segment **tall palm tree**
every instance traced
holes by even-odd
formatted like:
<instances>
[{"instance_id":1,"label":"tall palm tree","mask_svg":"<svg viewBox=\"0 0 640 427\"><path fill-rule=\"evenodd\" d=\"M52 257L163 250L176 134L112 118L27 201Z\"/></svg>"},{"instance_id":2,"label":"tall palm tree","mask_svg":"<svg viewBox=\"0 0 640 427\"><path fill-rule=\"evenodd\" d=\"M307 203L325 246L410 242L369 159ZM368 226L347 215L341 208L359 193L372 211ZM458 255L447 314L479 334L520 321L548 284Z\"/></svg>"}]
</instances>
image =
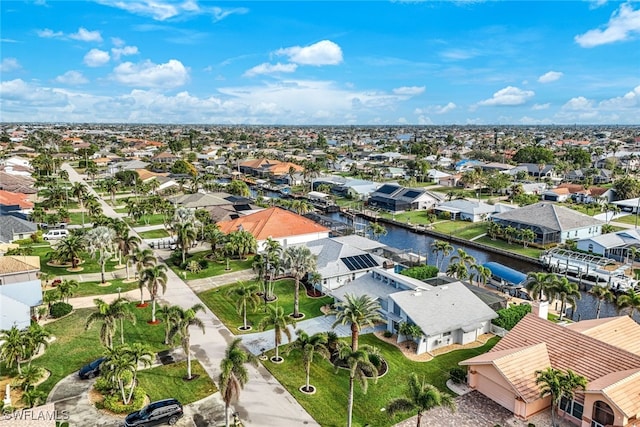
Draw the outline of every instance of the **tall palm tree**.
<instances>
[{"instance_id":1,"label":"tall palm tree","mask_svg":"<svg viewBox=\"0 0 640 427\"><path fill-rule=\"evenodd\" d=\"M574 399L576 390L585 390L588 383L586 378L578 374L570 369L567 369L562 378L562 396L567 400L565 401L570 402Z\"/></svg>"},{"instance_id":2,"label":"tall palm tree","mask_svg":"<svg viewBox=\"0 0 640 427\"><path fill-rule=\"evenodd\" d=\"M121 345L116 347L108 349L105 359L102 363L101 368L105 370L105 374L109 376L111 381L117 385L121 395L122 401L124 404L128 404L128 393L126 393L126 378L134 376L137 369L137 364L129 353L129 346ZM132 383L131 386L136 387Z\"/></svg>"},{"instance_id":3,"label":"tall palm tree","mask_svg":"<svg viewBox=\"0 0 640 427\"><path fill-rule=\"evenodd\" d=\"M540 397L551 396L551 419L552 427L556 427L555 414L556 416L557 409L562 397L563 390L562 381L562 372L551 367L544 370L535 371L536 377L535 383L540 386Z\"/></svg>"},{"instance_id":4,"label":"tall palm tree","mask_svg":"<svg viewBox=\"0 0 640 427\"><path fill-rule=\"evenodd\" d=\"M82 225L84 229L84 199L88 193L87 187L81 182L74 182L71 187L71 194L77 199L79 207L80 207L82 215Z\"/></svg>"},{"instance_id":5,"label":"tall palm tree","mask_svg":"<svg viewBox=\"0 0 640 427\"><path fill-rule=\"evenodd\" d=\"M131 359L134 367L133 378L130 385L128 401L131 401L137 380L137 372L141 366L147 368L151 366L155 355L148 347L140 343L134 343L126 347L126 352Z\"/></svg>"},{"instance_id":6,"label":"tall palm tree","mask_svg":"<svg viewBox=\"0 0 640 427\"><path fill-rule=\"evenodd\" d=\"M453 246L449 242L440 240L433 240L435 241L431 244L432 252L436 254L436 263L439 270L441 270L445 257L449 255L453 250ZM440 256L440 262L437 261Z\"/></svg>"},{"instance_id":7,"label":"tall palm tree","mask_svg":"<svg viewBox=\"0 0 640 427\"><path fill-rule=\"evenodd\" d=\"M177 309L181 308L179 306L165 304L160 306L158 311L159 317L163 320L165 332L164 344L167 345L170 343L169 336L177 317L180 316Z\"/></svg>"},{"instance_id":8,"label":"tall palm tree","mask_svg":"<svg viewBox=\"0 0 640 427\"><path fill-rule=\"evenodd\" d=\"M225 404L225 426L229 427L229 419L228 412L230 405L238 401L241 391L249 379L248 371L245 366L246 363L251 363L257 366L257 359L253 355L241 348L241 338L236 338L230 343L225 351L225 356L220 362L221 373L219 379L219 386L222 397Z\"/></svg>"},{"instance_id":9,"label":"tall palm tree","mask_svg":"<svg viewBox=\"0 0 640 427\"><path fill-rule=\"evenodd\" d=\"M148 289L152 302L152 315L151 324L157 324L156 315L156 301L160 288L164 294L165 293L168 279L166 272L167 268L165 264L159 264L149 267L142 271L139 281Z\"/></svg>"},{"instance_id":10,"label":"tall palm tree","mask_svg":"<svg viewBox=\"0 0 640 427\"><path fill-rule=\"evenodd\" d=\"M52 336L51 333L38 323L31 323L27 329L23 331L24 348L25 352L24 355L29 361L30 366L33 357L37 355L41 348L47 348L49 344L49 340Z\"/></svg>"},{"instance_id":11,"label":"tall palm tree","mask_svg":"<svg viewBox=\"0 0 640 427\"><path fill-rule=\"evenodd\" d=\"M560 321L562 321L564 316L567 304L570 304L575 312L577 301L582 296L576 283L571 282L565 277L560 277L556 275L554 280L553 280L550 292L561 301Z\"/></svg>"},{"instance_id":12,"label":"tall palm tree","mask_svg":"<svg viewBox=\"0 0 640 427\"><path fill-rule=\"evenodd\" d=\"M299 310L299 291L300 281L308 272L315 271L317 266L317 257L313 255L308 247L304 246L289 246L284 252L284 268L295 278L294 305L293 317L297 319L301 317Z\"/></svg>"},{"instance_id":13,"label":"tall palm tree","mask_svg":"<svg viewBox=\"0 0 640 427\"><path fill-rule=\"evenodd\" d=\"M249 329L247 322L247 310L251 309L255 312L261 301L260 297L256 293L257 289L258 289L256 285L250 285L239 283L237 285L228 290L227 294L233 297L236 301L236 307L237 313L243 317L243 326L239 328L244 331Z\"/></svg>"},{"instance_id":14,"label":"tall palm tree","mask_svg":"<svg viewBox=\"0 0 640 427\"><path fill-rule=\"evenodd\" d=\"M88 231L85 235L85 239L88 251L93 257L97 256L99 263L101 266L101 283L104 284L106 282L105 277L105 266L106 262L113 254L113 245L115 240L116 234L112 228L105 226L98 226Z\"/></svg>"},{"instance_id":15,"label":"tall palm tree","mask_svg":"<svg viewBox=\"0 0 640 427\"><path fill-rule=\"evenodd\" d=\"M118 247L119 255L119 264L121 264L121 257L124 256L126 265L127 279L129 276L129 267L128 256L134 251L138 248L141 243L141 239L134 235L129 235L129 230L130 229L126 228L123 233L117 235L116 242Z\"/></svg>"},{"instance_id":16,"label":"tall palm tree","mask_svg":"<svg viewBox=\"0 0 640 427\"><path fill-rule=\"evenodd\" d=\"M282 336L285 335L288 341L291 341L291 332L288 327L289 318L285 315L282 307L278 306L269 306L267 314L259 323L258 328L262 331L266 330L268 327L272 326L274 331L275 351L275 356L270 359L274 362L280 362L284 359L279 354L279 348L282 342Z\"/></svg>"},{"instance_id":17,"label":"tall palm tree","mask_svg":"<svg viewBox=\"0 0 640 427\"><path fill-rule=\"evenodd\" d=\"M550 297L550 290L555 276L553 273L537 272L530 272L527 276L528 279L525 285L525 288L534 301L541 301L544 295L548 301Z\"/></svg>"},{"instance_id":18,"label":"tall palm tree","mask_svg":"<svg viewBox=\"0 0 640 427\"><path fill-rule=\"evenodd\" d=\"M640 292L637 292L633 289L629 289L626 293L618 296L617 301L617 305L619 309L628 311L629 316L633 318L636 312L640 313Z\"/></svg>"},{"instance_id":19,"label":"tall palm tree","mask_svg":"<svg viewBox=\"0 0 640 427\"><path fill-rule=\"evenodd\" d=\"M120 321L120 327L121 343L124 343L123 324L125 319L135 324L136 320L135 316L129 311L128 301L123 298L117 299L110 303L106 303L104 300L96 298L94 302L98 310L90 314L85 323L85 330L88 330L95 322L101 322L100 337L101 342L109 349L113 348L113 338L117 331L118 327L118 321Z\"/></svg>"},{"instance_id":20,"label":"tall palm tree","mask_svg":"<svg viewBox=\"0 0 640 427\"><path fill-rule=\"evenodd\" d=\"M70 234L69 236L61 240L57 245L55 249L56 255L57 258L66 262L70 262L73 270L77 268L80 256L86 245L86 240L81 235L75 234Z\"/></svg>"},{"instance_id":21,"label":"tall palm tree","mask_svg":"<svg viewBox=\"0 0 640 427\"><path fill-rule=\"evenodd\" d=\"M197 229L193 223L177 223L172 226L173 233L175 233L178 245L181 250L182 254L182 263L186 262L186 255L188 251L192 244L196 241L197 235Z\"/></svg>"},{"instance_id":22,"label":"tall palm tree","mask_svg":"<svg viewBox=\"0 0 640 427\"><path fill-rule=\"evenodd\" d=\"M387 411L391 416L398 412L402 412L417 411L417 416L416 427L420 427L423 413L437 407L443 406L449 408L452 412L455 411L455 400L449 395L442 392L434 386L418 378L417 374L413 373L409 376L408 383L408 390L404 397L396 398L391 401L387 406Z\"/></svg>"},{"instance_id":23,"label":"tall palm tree","mask_svg":"<svg viewBox=\"0 0 640 427\"><path fill-rule=\"evenodd\" d=\"M69 299L73 294L74 289L79 288L79 283L75 280L64 279L57 285L57 289L60 295L60 299L65 299L68 304Z\"/></svg>"},{"instance_id":24,"label":"tall palm tree","mask_svg":"<svg viewBox=\"0 0 640 427\"><path fill-rule=\"evenodd\" d=\"M183 350L187 356L187 379L192 379L191 363L190 334L189 328L192 326L199 328L205 334L205 326L201 319L196 316L199 311L205 312L205 306L199 303L185 310L179 307L174 308L175 312L173 319L174 324L169 334L169 341L171 342L175 337L179 338Z\"/></svg>"},{"instance_id":25,"label":"tall palm tree","mask_svg":"<svg viewBox=\"0 0 640 427\"><path fill-rule=\"evenodd\" d=\"M0 347L0 359L5 363L7 367L11 368L16 364L19 375L21 372L21 366L20 361L25 357L25 351L24 338L22 333L16 326L12 326L12 328L8 330L4 330L0 331L0 341L2 344Z\"/></svg>"},{"instance_id":26,"label":"tall palm tree","mask_svg":"<svg viewBox=\"0 0 640 427\"><path fill-rule=\"evenodd\" d=\"M364 294L360 296L345 294L345 300L337 303L334 309L328 314L333 314L337 317L332 326L334 328L339 325L350 325L351 333L351 350L355 352L358 348L359 335L363 326L367 326L374 327L376 322L383 321L380 312L381 307L379 303L368 295Z\"/></svg>"},{"instance_id":27,"label":"tall palm tree","mask_svg":"<svg viewBox=\"0 0 640 427\"><path fill-rule=\"evenodd\" d=\"M326 360L331 356L326 345L327 343L327 337L326 333L317 333L311 336L301 329L296 330L297 338L287 349L286 354L288 354L294 350L299 350L302 354L302 361L305 371L305 383L303 391L308 392L315 390L315 387L310 385L310 375L311 365L316 354Z\"/></svg>"},{"instance_id":28,"label":"tall palm tree","mask_svg":"<svg viewBox=\"0 0 640 427\"><path fill-rule=\"evenodd\" d=\"M370 361L368 349L364 348L358 350L354 350L350 347L346 346L342 346L339 351L339 359L346 362L349 372L349 391L348 404L347 427L351 427L352 423L354 396L354 389L356 378L358 381L365 395L368 387L368 381L369 377L366 373L371 373L373 379L377 381L377 367Z\"/></svg>"},{"instance_id":29,"label":"tall palm tree","mask_svg":"<svg viewBox=\"0 0 640 427\"><path fill-rule=\"evenodd\" d=\"M481 265L476 264L472 266L476 271L475 278L478 286L483 285L487 286L486 285L488 281L491 277L492 276L492 272L489 268L482 265Z\"/></svg>"},{"instance_id":30,"label":"tall palm tree","mask_svg":"<svg viewBox=\"0 0 640 427\"><path fill-rule=\"evenodd\" d=\"M598 299L596 310L596 319L599 319L600 315L602 302L606 300L606 301L611 302L615 299L615 296L607 286L595 285L587 292Z\"/></svg>"}]
</instances>

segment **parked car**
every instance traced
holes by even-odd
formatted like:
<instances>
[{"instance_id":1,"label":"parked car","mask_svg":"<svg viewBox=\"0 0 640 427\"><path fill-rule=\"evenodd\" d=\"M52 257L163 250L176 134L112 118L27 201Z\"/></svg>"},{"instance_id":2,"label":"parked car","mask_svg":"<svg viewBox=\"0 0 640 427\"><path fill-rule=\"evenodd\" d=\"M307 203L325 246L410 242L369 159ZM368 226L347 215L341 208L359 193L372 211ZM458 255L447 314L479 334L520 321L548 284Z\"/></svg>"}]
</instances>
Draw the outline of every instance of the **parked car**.
<instances>
[{"instance_id":1,"label":"parked car","mask_svg":"<svg viewBox=\"0 0 640 427\"><path fill-rule=\"evenodd\" d=\"M100 372L100 366L104 360L104 358L99 358L81 368L79 371L79 377L82 379L88 379L93 378L99 376Z\"/></svg>"},{"instance_id":2,"label":"parked car","mask_svg":"<svg viewBox=\"0 0 640 427\"><path fill-rule=\"evenodd\" d=\"M69 231L65 229L58 229L54 230L50 230L46 233L43 235L43 239L46 240L54 240L61 239L65 238L69 236Z\"/></svg>"},{"instance_id":3,"label":"parked car","mask_svg":"<svg viewBox=\"0 0 640 427\"><path fill-rule=\"evenodd\" d=\"M51 223L53 224L45 223L41 223L39 224L40 228L45 230L54 229L62 229L66 228L68 224L65 222L59 222L57 223Z\"/></svg>"},{"instance_id":4,"label":"parked car","mask_svg":"<svg viewBox=\"0 0 640 427\"><path fill-rule=\"evenodd\" d=\"M175 425L179 419L183 416L183 406L178 400L171 398L150 403L142 409L129 414L125 419L125 427L142 427L153 426L163 424Z\"/></svg>"}]
</instances>

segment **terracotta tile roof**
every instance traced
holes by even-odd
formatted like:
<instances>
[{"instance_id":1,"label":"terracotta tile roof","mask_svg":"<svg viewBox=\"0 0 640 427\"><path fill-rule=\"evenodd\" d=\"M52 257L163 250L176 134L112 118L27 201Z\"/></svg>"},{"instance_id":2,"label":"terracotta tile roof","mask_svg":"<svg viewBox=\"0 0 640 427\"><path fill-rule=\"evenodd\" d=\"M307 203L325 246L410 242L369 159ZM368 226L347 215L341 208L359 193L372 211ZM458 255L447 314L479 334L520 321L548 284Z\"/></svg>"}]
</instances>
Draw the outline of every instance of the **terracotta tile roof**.
<instances>
[{"instance_id":1,"label":"terracotta tile roof","mask_svg":"<svg viewBox=\"0 0 640 427\"><path fill-rule=\"evenodd\" d=\"M300 172L304 170L304 168L296 164L289 162L285 162L277 164L276 164L268 168L270 172L276 175L289 174L289 170L292 166L294 168L296 172Z\"/></svg>"},{"instance_id":2,"label":"terracotta tile roof","mask_svg":"<svg viewBox=\"0 0 640 427\"><path fill-rule=\"evenodd\" d=\"M589 383L585 392L590 392L603 393L622 412L629 418L640 417L640 367L638 369L616 372Z\"/></svg>"},{"instance_id":3,"label":"terracotta tile roof","mask_svg":"<svg viewBox=\"0 0 640 427\"><path fill-rule=\"evenodd\" d=\"M609 190L608 188L598 187L592 187L588 189L590 195L594 196L598 196L602 195L608 191Z\"/></svg>"},{"instance_id":4,"label":"terracotta tile roof","mask_svg":"<svg viewBox=\"0 0 640 427\"><path fill-rule=\"evenodd\" d=\"M0 205L8 206L17 205L22 209L32 209L35 205L30 201L29 201L26 195L22 193L17 193L4 190L0 190Z\"/></svg>"},{"instance_id":5,"label":"terracotta tile roof","mask_svg":"<svg viewBox=\"0 0 640 427\"><path fill-rule=\"evenodd\" d=\"M135 169L135 171L138 175L140 180L144 182L149 179L160 176L167 176L170 174L166 173L158 173L146 170L147 169Z\"/></svg>"},{"instance_id":6,"label":"terracotta tile roof","mask_svg":"<svg viewBox=\"0 0 640 427\"><path fill-rule=\"evenodd\" d=\"M271 159L266 159L262 158L264 159L256 159L250 160L240 163L240 166L246 167L254 169L259 169L265 166L266 165L276 165L281 163L280 161Z\"/></svg>"},{"instance_id":7,"label":"terracotta tile roof","mask_svg":"<svg viewBox=\"0 0 640 427\"><path fill-rule=\"evenodd\" d=\"M640 328L637 324L631 317L624 315L624 316L587 320L574 323L567 325L566 327L598 340L635 354L640 356Z\"/></svg>"},{"instance_id":8,"label":"terracotta tile roof","mask_svg":"<svg viewBox=\"0 0 640 427\"><path fill-rule=\"evenodd\" d=\"M528 314L489 352L520 348L546 342L552 367L565 371L570 369L586 377L589 382L615 372L640 368L640 356L589 336L540 318L533 314ZM640 329L640 324L635 326Z\"/></svg>"},{"instance_id":9,"label":"terracotta tile roof","mask_svg":"<svg viewBox=\"0 0 640 427\"><path fill-rule=\"evenodd\" d=\"M558 184L557 188L566 188L571 193L576 193L581 192L585 190L584 186L578 184L564 183L563 183L559 185Z\"/></svg>"},{"instance_id":10,"label":"terracotta tile roof","mask_svg":"<svg viewBox=\"0 0 640 427\"><path fill-rule=\"evenodd\" d=\"M545 369L551 366L547 347L543 342L532 346L516 349L510 349L486 353L460 363L462 365L493 364L496 368L512 386L518 395L522 397L526 402L533 402L539 398L540 392L538 385L536 383L536 371Z\"/></svg>"},{"instance_id":11,"label":"terracotta tile roof","mask_svg":"<svg viewBox=\"0 0 640 427\"><path fill-rule=\"evenodd\" d=\"M0 275L3 275L17 273L40 270L29 263L19 260L18 257L8 256L0 257Z\"/></svg>"},{"instance_id":12,"label":"terracotta tile roof","mask_svg":"<svg viewBox=\"0 0 640 427\"><path fill-rule=\"evenodd\" d=\"M556 194L561 195L569 195L570 193L570 192L568 188L555 188L550 190L548 190Z\"/></svg>"},{"instance_id":13,"label":"terracotta tile roof","mask_svg":"<svg viewBox=\"0 0 640 427\"><path fill-rule=\"evenodd\" d=\"M273 207L268 209L245 216L229 221L225 221L218 223L221 231L227 234L237 230L241 227L242 229L250 232L259 241L267 239L268 237L277 238L316 233L329 233L329 229L318 224L313 221L292 212L277 207Z\"/></svg>"}]
</instances>

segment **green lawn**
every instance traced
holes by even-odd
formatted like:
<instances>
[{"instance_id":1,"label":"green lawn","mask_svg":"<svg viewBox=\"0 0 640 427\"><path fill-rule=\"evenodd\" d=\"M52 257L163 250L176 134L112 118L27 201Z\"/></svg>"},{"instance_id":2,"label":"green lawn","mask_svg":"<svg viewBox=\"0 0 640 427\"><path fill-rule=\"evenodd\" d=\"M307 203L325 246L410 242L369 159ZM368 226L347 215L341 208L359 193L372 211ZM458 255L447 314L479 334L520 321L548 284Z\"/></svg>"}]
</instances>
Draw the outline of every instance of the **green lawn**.
<instances>
[{"instance_id":1,"label":"green lawn","mask_svg":"<svg viewBox=\"0 0 640 427\"><path fill-rule=\"evenodd\" d=\"M70 212L69 215L69 219L71 224L78 225L82 225L82 212ZM85 211L84 216L84 220L85 224L88 223L92 222L92 218Z\"/></svg>"},{"instance_id":2,"label":"green lawn","mask_svg":"<svg viewBox=\"0 0 640 427\"><path fill-rule=\"evenodd\" d=\"M115 212L123 214L128 214L128 212L127 208L118 208L114 209L115 211Z\"/></svg>"},{"instance_id":3,"label":"green lawn","mask_svg":"<svg viewBox=\"0 0 640 427\"><path fill-rule=\"evenodd\" d=\"M105 349L99 341L100 327L99 323L94 324L89 330L85 330L86 319L94 309L84 308L75 311L70 315L46 325L46 329L57 338L40 358L34 359L33 364L48 369L52 375L38 388L48 394L57 382L103 354ZM125 321L125 343L141 342L146 344L155 352L168 349L163 343L164 339L164 329L162 324L150 325L146 322L151 319L151 305L145 308L137 308L133 302L130 307L137 320L135 325ZM119 332L115 336L116 343L120 343Z\"/></svg>"},{"instance_id":4,"label":"green lawn","mask_svg":"<svg viewBox=\"0 0 640 427\"><path fill-rule=\"evenodd\" d=\"M120 292L124 293L131 290L139 289L137 281L128 283L124 283L124 279L119 279L115 280L110 280L111 286L100 286L100 282L81 282L78 287L74 291L72 298L78 297L93 296L99 297L100 295L114 294L118 293L118 288L120 288ZM133 269L131 269L131 277L133 277L134 273Z\"/></svg>"},{"instance_id":5,"label":"green lawn","mask_svg":"<svg viewBox=\"0 0 640 427\"><path fill-rule=\"evenodd\" d=\"M455 351L439 356L428 362L413 362L405 358L396 347L378 339L371 334L361 336L359 343L377 346L390 367L389 372L375 383L370 380L367 395L363 394L359 385L355 385L353 423L355 427L367 425L381 427L394 425L407 418L410 414L400 414L392 417L382 410L393 398L404 396L407 389L407 379L410 373L415 373L437 387L441 390L451 393L446 387L446 381L449 377L449 370L454 367L461 361L486 352L498 342L496 337L482 347ZM311 415L325 427L342 427L346 424L348 392L348 371L340 369L338 373L329 362L322 360L314 361L311 370L310 381L317 389L316 394L309 396L300 392L298 388L304 384L305 376L299 351L294 351L285 357L285 362L279 365L266 361L265 366Z\"/></svg>"},{"instance_id":6,"label":"green lawn","mask_svg":"<svg viewBox=\"0 0 640 427\"><path fill-rule=\"evenodd\" d=\"M538 259L543 250L537 248L529 247L525 248L520 244L514 243L510 244L503 240L499 239L493 240L490 237L486 236L475 240L477 242L489 246L494 247L527 256Z\"/></svg>"},{"instance_id":7,"label":"green lawn","mask_svg":"<svg viewBox=\"0 0 640 427\"><path fill-rule=\"evenodd\" d=\"M192 374L199 377L188 382L184 380L187 374L187 365L186 361L139 371L138 376L139 385L144 389L151 401L155 401L171 397L175 398L184 405L194 402L218 391L216 386L202 366L197 360L192 360L191 368Z\"/></svg>"},{"instance_id":8,"label":"green lawn","mask_svg":"<svg viewBox=\"0 0 640 427\"><path fill-rule=\"evenodd\" d=\"M409 222L414 225L429 225L430 223L428 219L429 212L425 211L409 211L401 213L394 214L384 211L378 213L381 217L394 220L400 222L405 223Z\"/></svg>"},{"instance_id":9,"label":"green lawn","mask_svg":"<svg viewBox=\"0 0 640 427\"><path fill-rule=\"evenodd\" d=\"M483 222L473 223L465 221L447 220L440 220L433 224L433 229L439 232L452 235L461 238L470 239L486 233L487 231L487 223Z\"/></svg>"},{"instance_id":10,"label":"green lawn","mask_svg":"<svg viewBox=\"0 0 640 427\"><path fill-rule=\"evenodd\" d=\"M173 271L181 277L184 277L183 273L186 273L186 280L190 280L211 277L223 274L252 268L253 260L250 258L246 260L229 260L229 266L230 270L226 271L227 264L225 260L217 261L209 261L207 268L195 273L183 270L169 262L168 264ZM187 261L194 260L198 261L211 253L209 250L194 253L188 256Z\"/></svg>"},{"instance_id":11,"label":"green lawn","mask_svg":"<svg viewBox=\"0 0 640 427\"><path fill-rule=\"evenodd\" d=\"M617 222L636 226L634 225L640 224L640 218L636 215L630 214L617 218L613 219L612 222Z\"/></svg>"},{"instance_id":12,"label":"green lawn","mask_svg":"<svg viewBox=\"0 0 640 427\"><path fill-rule=\"evenodd\" d=\"M41 265L41 271L55 275L87 274L88 273L101 273L101 268L98 262L85 252L82 253L81 257L84 262L81 266L84 269L80 272L71 272L67 271L67 267L56 267L47 265L48 259L48 253L56 249L49 246L44 246L40 247L33 247L33 251L32 255L40 257ZM112 261L110 258L105 265L105 272L109 272L114 271L118 261Z\"/></svg>"},{"instance_id":13,"label":"green lawn","mask_svg":"<svg viewBox=\"0 0 640 427\"><path fill-rule=\"evenodd\" d=\"M127 223L133 227L139 227L151 225L160 225L164 224L165 216L162 214L154 214L150 215L146 215L139 219L137 222L133 220L134 219L129 217L123 218Z\"/></svg>"},{"instance_id":14,"label":"green lawn","mask_svg":"<svg viewBox=\"0 0 640 427\"><path fill-rule=\"evenodd\" d=\"M140 237L144 239L148 239L165 238L170 236L168 232L164 229L159 229L157 230L152 230L140 232L138 233Z\"/></svg>"},{"instance_id":15,"label":"green lawn","mask_svg":"<svg viewBox=\"0 0 640 427\"><path fill-rule=\"evenodd\" d=\"M243 333L236 328L243 325L242 317L237 313L234 299L232 295L228 295L229 290L238 285L236 283L206 291L199 294L200 298L234 334L238 334ZM293 313L295 281L290 279L284 279L276 282L275 281L274 292L278 297L277 301L269 304L277 304L284 308L284 314ZM301 283L300 288L300 312L305 313L305 320L322 315L320 308L324 305L329 304L334 301L331 297L313 298L309 298L303 285ZM258 308L256 312L248 311L247 316L247 323L255 327L265 315L265 309L262 303ZM255 329L248 332L256 332ZM261 289L260 284L257 289ZM251 282L253 285L257 282Z\"/></svg>"}]
</instances>

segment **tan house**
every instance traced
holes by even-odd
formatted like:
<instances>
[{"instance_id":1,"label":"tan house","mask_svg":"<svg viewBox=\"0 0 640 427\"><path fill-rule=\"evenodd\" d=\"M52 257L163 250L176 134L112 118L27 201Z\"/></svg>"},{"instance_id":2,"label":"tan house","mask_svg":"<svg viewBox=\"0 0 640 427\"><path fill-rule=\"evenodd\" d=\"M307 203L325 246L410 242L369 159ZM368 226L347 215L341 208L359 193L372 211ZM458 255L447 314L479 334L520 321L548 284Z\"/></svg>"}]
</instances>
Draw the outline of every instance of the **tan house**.
<instances>
[{"instance_id":1,"label":"tan house","mask_svg":"<svg viewBox=\"0 0 640 427\"><path fill-rule=\"evenodd\" d=\"M34 309L42 303L42 289L39 277L40 267L40 259L36 256L0 256L0 329L4 330L9 329L14 325L21 329L28 327L32 317L35 313Z\"/></svg>"},{"instance_id":2,"label":"tan house","mask_svg":"<svg viewBox=\"0 0 640 427\"><path fill-rule=\"evenodd\" d=\"M550 397L540 398L540 388L535 383L537 371L551 367L564 371L570 369L586 378L588 383L585 391L578 391L572 401L562 400L559 411L567 420L580 427L640 427L640 325L628 316L624 316L584 321L566 326L557 325L530 313L524 318L489 352L459 363L468 367L468 382L469 386L511 411L519 418L526 420L533 415L550 407Z\"/></svg>"}]
</instances>

